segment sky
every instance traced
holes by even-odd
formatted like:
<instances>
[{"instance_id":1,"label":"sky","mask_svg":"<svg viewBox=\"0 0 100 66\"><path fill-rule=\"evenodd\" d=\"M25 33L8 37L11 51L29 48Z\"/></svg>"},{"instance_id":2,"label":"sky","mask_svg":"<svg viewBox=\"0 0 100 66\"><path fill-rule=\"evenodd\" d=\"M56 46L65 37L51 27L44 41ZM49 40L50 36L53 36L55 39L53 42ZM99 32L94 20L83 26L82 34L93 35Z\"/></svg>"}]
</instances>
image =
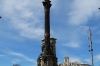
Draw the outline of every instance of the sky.
<instances>
[{"instance_id":1,"label":"sky","mask_svg":"<svg viewBox=\"0 0 100 66\"><path fill-rule=\"evenodd\" d=\"M99 50L100 42L100 18L100 10L98 9L100 6L100 0L57 0L51 0L52 8L51 6L50 19L51 37L53 37L57 39L56 42L56 52L58 60L58 63L64 62L64 57L67 56L69 57L70 62L73 62L78 61L81 63L85 62L86 63L91 64L91 56L89 50L89 46L90 42L87 38L89 37L89 31L88 33L89 26L92 34L93 50L94 66L99 66L100 64L100 54ZM42 2L44 0L0 0L0 16L2 16L2 18L0 20L0 66L13 66L13 64L19 64L22 66L36 66L37 64L37 59L41 52L41 41L44 37L44 8Z\"/></svg>"}]
</instances>

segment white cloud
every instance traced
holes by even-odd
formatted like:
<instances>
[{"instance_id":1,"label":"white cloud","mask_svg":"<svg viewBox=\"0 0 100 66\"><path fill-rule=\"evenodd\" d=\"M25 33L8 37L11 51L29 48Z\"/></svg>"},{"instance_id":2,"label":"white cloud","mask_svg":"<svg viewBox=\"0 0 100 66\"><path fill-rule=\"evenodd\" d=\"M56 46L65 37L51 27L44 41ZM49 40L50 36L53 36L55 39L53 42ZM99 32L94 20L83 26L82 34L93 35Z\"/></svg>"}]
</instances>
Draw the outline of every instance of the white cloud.
<instances>
[{"instance_id":1,"label":"white cloud","mask_svg":"<svg viewBox=\"0 0 100 66\"><path fill-rule=\"evenodd\" d=\"M88 19L95 15L97 15L99 11L98 10L98 9L100 6L99 4L100 0L91 0L93 1L89 0L74 0L71 6L72 11L69 12L69 23L73 25L87 24L85 23L89 20Z\"/></svg>"},{"instance_id":2,"label":"white cloud","mask_svg":"<svg viewBox=\"0 0 100 66\"><path fill-rule=\"evenodd\" d=\"M4 19L5 18L9 19L9 21L6 21L10 23L8 25L14 29L20 30L18 32L20 35L21 36L28 38L40 38L43 34L43 26L42 28L43 24L42 25L43 20L40 18L43 14L43 13L42 9L43 11L42 1L36 0L16 0L18 1L14 0L8 0L10 1L6 0L2 0L4 1L1 1L0 6L2 7L0 7L2 10L0 11Z\"/></svg>"},{"instance_id":3,"label":"white cloud","mask_svg":"<svg viewBox=\"0 0 100 66\"><path fill-rule=\"evenodd\" d=\"M10 1L6 0L2 0L0 3L0 10L1 8L0 13L2 14L3 18L6 18L10 20L6 22L9 22L9 24L8 24L11 28L19 30L18 32L20 35L20 36L28 38L33 38L31 39L35 38L33 39L41 38L43 35L43 31L44 33L43 28L43 24L44 26L43 22L44 16L43 18L44 14L43 15L44 11L44 7L41 0L8 0ZM57 0L53 0L51 3L51 4L54 3L55 3L53 6L54 9Z\"/></svg>"},{"instance_id":4,"label":"white cloud","mask_svg":"<svg viewBox=\"0 0 100 66\"><path fill-rule=\"evenodd\" d=\"M74 61L81 62L81 59L77 57L70 57L70 62L76 62Z\"/></svg>"},{"instance_id":5,"label":"white cloud","mask_svg":"<svg viewBox=\"0 0 100 66\"><path fill-rule=\"evenodd\" d=\"M22 60L19 59L15 59L12 61L10 61L14 64L18 63Z\"/></svg>"},{"instance_id":6,"label":"white cloud","mask_svg":"<svg viewBox=\"0 0 100 66\"><path fill-rule=\"evenodd\" d=\"M20 30L20 36L26 37L29 38L36 38L34 39L39 38L43 35L43 29L40 27L35 27L34 24L25 23L21 22L23 23L13 23L13 25L17 25L16 28L16 29ZM32 25L33 25L33 26L32 27Z\"/></svg>"},{"instance_id":7,"label":"white cloud","mask_svg":"<svg viewBox=\"0 0 100 66\"><path fill-rule=\"evenodd\" d=\"M100 54L99 54L94 57L96 61L100 61Z\"/></svg>"},{"instance_id":8,"label":"white cloud","mask_svg":"<svg viewBox=\"0 0 100 66\"><path fill-rule=\"evenodd\" d=\"M64 43L62 43L62 46L65 46L75 48L79 48L84 44L84 40L85 40L89 41L87 40L88 34L88 27L86 26L76 26L72 27L68 27L63 33L63 30L61 30L57 37L57 39L64 40ZM56 33L55 33L56 35L58 34ZM62 36L59 35L60 33L61 35ZM67 30L67 31L66 32L66 30Z\"/></svg>"},{"instance_id":9,"label":"white cloud","mask_svg":"<svg viewBox=\"0 0 100 66\"><path fill-rule=\"evenodd\" d=\"M36 64L36 61L35 60L28 57L20 53L12 52L10 52L10 54L16 56L24 58L26 61L29 61L35 64Z\"/></svg>"},{"instance_id":10,"label":"white cloud","mask_svg":"<svg viewBox=\"0 0 100 66\"><path fill-rule=\"evenodd\" d=\"M100 61L100 54L96 55L94 55L93 58L93 62L95 63L99 61ZM92 63L92 57L85 59L84 61L88 63Z\"/></svg>"},{"instance_id":11,"label":"white cloud","mask_svg":"<svg viewBox=\"0 0 100 66\"><path fill-rule=\"evenodd\" d=\"M72 41L70 42L62 45L65 46L75 48L79 48L80 47L80 43L78 42Z\"/></svg>"},{"instance_id":12,"label":"white cloud","mask_svg":"<svg viewBox=\"0 0 100 66\"><path fill-rule=\"evenodd\" d=\"M4 55L0 54L0 57L7 56L5 55Z\"/></svg>"},{"instance_id":13,"label":"white cloud","mask_svg":"<svg viewBox=\"0 0 100 66\"><path fill-rule=\"evenodd\" d=\"M87 63L91 63L91 58L87 58L83 60L86 62Z\"/></svg>"},{"instance_id":14,"label":"white cloud","mask_svg":"<svg viewBox=\"0 0 100 66\"><path fill-rule=\"evenodd\" d=\"M5 11L2 13L11 14L12 15L18 14L18 13L14 13L14 12L17 12L18 10L19 14L27 14L27 13L30 13L32 9L36 10L37 9L41 7L41 4L42 4L41 1L38 0L17 0L17 1L16 0L10 0L8 1L8 0L3 0L1 3L3 4L1 5L3 8L2 8L2 11ZM31 9L31 8L33 8ZM36 13L37 13L38 11ZM38 8L37 7L38 7ZM28 11L28 12L27 12ZM30 12L29 11L30 11ZM27 12L27 13L26 12ZM19 17L20 17L20 16Z\"/></svg>"}]
</instances>

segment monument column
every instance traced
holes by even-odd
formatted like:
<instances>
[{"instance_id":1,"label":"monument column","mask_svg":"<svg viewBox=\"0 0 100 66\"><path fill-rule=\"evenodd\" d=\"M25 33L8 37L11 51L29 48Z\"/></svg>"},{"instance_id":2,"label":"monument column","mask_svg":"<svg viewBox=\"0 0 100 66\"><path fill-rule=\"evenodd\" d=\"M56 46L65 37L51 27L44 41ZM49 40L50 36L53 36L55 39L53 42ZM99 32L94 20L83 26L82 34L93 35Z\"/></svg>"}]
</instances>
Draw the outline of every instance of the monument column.
<instances>
[{"instance_id":1,"label":"monument column","mask_svg":"<svg viewBox=\"0 0 100 66\"><path fill-rule=\"evenodd\" d=\"M44 7L44 14L45 12L44 17L45 15L44 19L45 17L44 21L45 19L44 24L44 39L42 41L42 52L38 58L37 61L38 65L36 66L57 66L57 61L56 52L55 45L56 39L54 38L50 38L50 13L51 1L47 0L45 0L42 2ZM51 39L51 44L50 42Z\"/></svg>"}]
</instances>

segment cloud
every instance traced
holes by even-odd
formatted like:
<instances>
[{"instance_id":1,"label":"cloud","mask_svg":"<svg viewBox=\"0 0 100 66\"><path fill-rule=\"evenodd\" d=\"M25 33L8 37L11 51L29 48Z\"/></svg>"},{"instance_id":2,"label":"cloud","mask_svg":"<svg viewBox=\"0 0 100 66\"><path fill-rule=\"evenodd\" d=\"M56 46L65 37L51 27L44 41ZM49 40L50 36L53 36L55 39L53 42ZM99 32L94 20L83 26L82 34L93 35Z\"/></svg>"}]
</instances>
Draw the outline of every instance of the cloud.
<instances>
[{"instance_id":1,"label":"cloud","mask_svg":"<svg viewBox=\"0 0 100 66\"><path fill-rule=\"evenodd\" d=\"M95 61L100 61L100 54L96 55L94 58L97 60Z\"/></svg>"},{"instance_id":2,"label":"cloud","mask_svg":"<svg viewBox=\"0 0 100 66\"><path fill-rule=\"evenodd\" d=\"M32 63L33 65L34 66L38 65L37 64L36 60L33 59L28 57L25 55L21 53L15 52L8 50L4 51L6 50L0 50L1 51L7 55L3 55L0 57L5 56L10 57L8 58L12 60L10 61L14 64L15 64L25 61L23 62L27 61ZM8 59L7 57L6 59Z\"/></svg>"},{"instance_id":3,"label":"cloud","mask_svg":"<svg viewBox=\"0 0 100 66\"><path fill-rule=\"evenodd\" d=\"M18 38L22 37L32 39L41 39L43 36L44 30L43 25L44 27L44 7L41 0L16 0L18 1L14 0L8 0L10 1L6 0L2 0L0 3L0 10L1 8L0 13L1 14L6 23L5 23L7 27L7 29L13 30L17 32L15 33L14 34L14 35L10 35L10 36L14 36L15 34L16 34ZM51 4L53 4L52 8L53 10L56 6L57 0L52 0ZM9 30L9 34L11 34L14 32L11 31L11 33L10 32ZM14 37L10 37L12 38ZM9 27L11 28L8 28Z\"/></svg>"},{"instance_id":4,"label":"cloud","mask_svg":"<svg viewBox=\"0 0 100 66\"><path fill-rule=\"evenodd\" d=\"M80 43L78 42L72 41L70 42L62 45L65 46L75 48L79 48L80 47Z\"/></svg>"},{"instance_id":5,"label":"cloud","mask_svg":"<svg viewBox=\"0 0 100 66\"><path fill-rule=\"evenodd\" d=\"M72 25L77 25L86 24L90 17L91 18L92 16L96 16L99 12L98 9L100 6L99 4L100 0L91 0L93 1L89 0L74 0L72 4L71 5L71 10L68 15L69 15L69 23Z\"/></svg>"},{"instance_id":6,"label":"cloud","mask_svg":"<svg viewBox=\"0 0 100 66\"><path fill-rule=\"evenodd\" d=\"M0 54L0 57L7 56L5 55L4 55Z\"/></svg>"},{"instance_id":7,"label":"cloud","mask_svg":"<svg viewBox=\"0 0 100 66\"><path fill-rule=\"evenodd\" d=\"M8 22L10 22L6 24L13 29L14 29L18 32L19 36L29 38L35 38L33 39L40 38L43 34L43 27L42 22L43 24L43 18L40 17L43 15L43 9L42 2L38 0L24 0L26 1L22 0L16 0L18 1L14 0L8 0L10 1L6 0L2 0L4 1L1 1L0 6L2 7L0 7L2 10L0 11L4 19L5 17L7 21ZM10 20L7 20L8 19Z\"/></svg>"},{"instance_id":8,"label":"cloud","mask_svg":"<svg viewBox=\"0 0 100 66\"><path fill-rule=\"evenodd\" d=\"M84 46L84 41L86 41L88 36L88 27L86 26L76 26L72 27L68 27L63 33L63 30L61 30L59 34L62 34L60 35L62 36L58 35L57 38L58 39L60 39L60 41L63 40L62 46L74 48L78 48L82 47L83 44ZM55 33L56 34L57 36L57 33Z\"/></svg>"},{"instance_id":9,"label":"cloud","mask_svg":"<svg viewBox=\"0 0 100 66\"><path fill-rule=\"evenodd\" d=\"M14 64L18 63L23 60L17 59L12 60L14 61L10 61Z\"/></svg>"},{"instance_id":10,"label":"cloud","mask_svg":"<svg viewBox=\"0 0 100 66\"><path fill-rule=\"evenodd\" d=\"M87 58L83 60L86 62L87 63L91 63L91 58Z\"/></svg>"},{"instance_id":11,"label":"cloud","mask_svg":"<svg viewBox=\"0 0 100 66\"><path fill-rule=\"evenodd\" d=\"M94 55L93 58L94 63L100 61L100 54L96 55ZM92 58L91 57L84 60L85 61L89 63L93 62L92 61Z\"/></svg>"},{"instance_id":12,"label":"cloud","mask_svg":"<svg viewBox=\"0 0 100 66\"><path fill-rule=\"evenodd\" d=\"M81 59L77 57L70 57L70 62L75 62L76 61L81 62Z\"/></svg>"},{"instance_id":13,"label":"cloud","mask_svg":"<svg viewBox=\"0 0 100 66\"><path fill-rule=\"evenodd\" d=\"M35 64L36 64L36 61L20 53L12 52L10 52L10 54L16 56L24 58L26 61L29 61ZM17 59L17 61L18 61L18 60Z\"/></svg>"},{"instance_id":14,"label":"cloud","mask_svg":"<svg viewBox=\"0 0 100 66\"><path fill-rule=\"evenodd\" d=\"M36 38L34 39L39 38L43 35L43 29L40 27L36 27L32 26L32 24L26 23L19 23L17 24L17 23L13 25L17 25L16 28L16 29L20 30L20 36L22 36L28 38ZM34 25L35 24L33 24L33 25Z\"/></svg>"}]
</instances>

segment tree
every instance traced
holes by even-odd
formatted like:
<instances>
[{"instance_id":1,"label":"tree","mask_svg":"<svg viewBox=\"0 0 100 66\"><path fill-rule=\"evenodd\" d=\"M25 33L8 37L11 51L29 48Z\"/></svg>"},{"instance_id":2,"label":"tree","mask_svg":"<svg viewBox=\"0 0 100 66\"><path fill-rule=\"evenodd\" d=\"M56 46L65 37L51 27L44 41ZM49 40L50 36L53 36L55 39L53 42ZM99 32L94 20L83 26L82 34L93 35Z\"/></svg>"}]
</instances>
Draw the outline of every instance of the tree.
<instances>
[{"instance_id":1,"label":"tree","mask_svg":"<svg viewBox=\"0 0 100 66\"><path fill-rule=\"evenodd\" d=\"M12 66L21 66L19 64L15 64Z\"/></svg>"}]
</instances>

